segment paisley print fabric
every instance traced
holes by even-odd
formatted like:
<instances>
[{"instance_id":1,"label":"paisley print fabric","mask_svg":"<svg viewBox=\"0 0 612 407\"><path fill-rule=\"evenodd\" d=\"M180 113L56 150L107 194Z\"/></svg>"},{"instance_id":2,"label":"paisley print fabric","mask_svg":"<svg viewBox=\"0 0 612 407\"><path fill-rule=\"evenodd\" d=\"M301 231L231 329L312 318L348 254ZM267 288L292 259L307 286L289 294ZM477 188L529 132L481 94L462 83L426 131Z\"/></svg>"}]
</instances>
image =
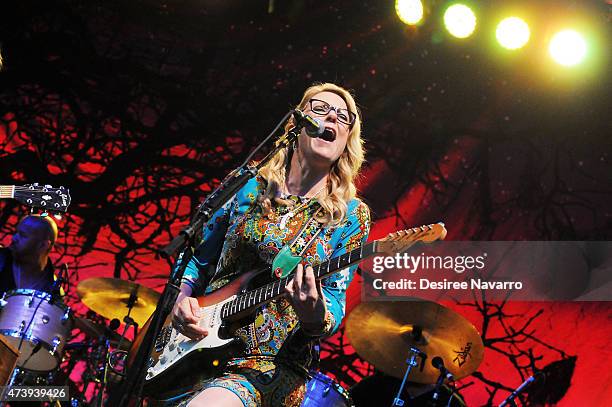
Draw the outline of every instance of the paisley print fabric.
<instances>
[{"instance_id":1,"label":"paisley print fabric","mask_svg":"<svg viewBox=\"0 0 612 407\"><path fill-rule=\"evenodd\" d=\"M245 272L271 265L274 258L283 246L295 241L291 247L292 253L299 254L304 250L302 264L315 265L329 258L341 255L365 242L369 232L370 220L368 207L357 199L349 202L347 216L339 226L320 229L320 224L312 218L319 207L316 200L309 201L296 196L288 196L294 203L294 207L274 206L272 216L264 216L256 199L266 186L264 178L256 177L248 182L233 199L216 213L204 228L202 240L186 270L182 283L192 286L195 296L209 293L223 286ZM276 372L279 367L304 373L296 376L283 386L289 386L287 395L301 400L308 370L318 357L313 350L314 340L301 332L299 320L288 300L281 298L265 305L258 309L253 323L238 330L236 335L244 341L248 349L245 355L237 355L228 361L226 375L211 379L211 383L227 383L223 380L239 375L257 388L254 377L265 372ZM353 277L356 265L330 276L321 282L327 309L325 335L330 335L337 330L345 314L345 292ZM254 400L257 405L291 405L287 404L275 404L279 399L269 396L270 387L263 386L257 393L254 399L250 396L241 399L248 405ZM286 224L281 228L282 219L293 208L297 208L293 214L285 217ZM240 391L231 390L237 394L252 386L245 384ZM280 380L278 375L271 374L272 382Z\"/></svg>"}]
</instances>

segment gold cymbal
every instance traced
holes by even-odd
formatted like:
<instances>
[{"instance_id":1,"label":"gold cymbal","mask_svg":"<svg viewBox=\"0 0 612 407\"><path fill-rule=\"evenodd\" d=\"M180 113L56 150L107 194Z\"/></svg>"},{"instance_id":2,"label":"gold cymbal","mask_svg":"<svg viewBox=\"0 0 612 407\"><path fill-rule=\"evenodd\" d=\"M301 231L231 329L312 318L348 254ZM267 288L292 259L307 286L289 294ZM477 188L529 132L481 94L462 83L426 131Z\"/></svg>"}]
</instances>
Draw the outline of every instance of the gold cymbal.
<instances>
[{"instance_id":1,"label":"gold cymbal","mask_svg":"<svg viewBox=\"0 0 612 407\"><path fill-rule=\"evenodd\" d=\"M106 318L111 319L116 318L123 322L123 318L128 314L128 301L133 292L137 298L135 304L131 310L130 315L140 326L144 325L155 309L160 294L152 289L130 281L112 278L92 278L80 282L77 287L77 292L83 303L90 309Z\"/></svg>"},{"instance_id":2,"label":"gold cymbal","mask_svg":"<svg viewBox=\"0 0 612 407\"><path fill-rule=\"evenodd\" d=\"M431 361L436 355L442 358L445 366L457 380L467 376L475 371L483 359L484 347L479 333L469 321L455 312L433 302L416 300L392 302L365 302L358 305L347 318L346 334L358 354L381 371L397 378L403 378L407 367L406 359L409 355L409 349L412 345L428 355L422 371L420 363L411 370L408 380L417 383L435 383L441 372L432 366Z\"/></svg>"}]
</instances>

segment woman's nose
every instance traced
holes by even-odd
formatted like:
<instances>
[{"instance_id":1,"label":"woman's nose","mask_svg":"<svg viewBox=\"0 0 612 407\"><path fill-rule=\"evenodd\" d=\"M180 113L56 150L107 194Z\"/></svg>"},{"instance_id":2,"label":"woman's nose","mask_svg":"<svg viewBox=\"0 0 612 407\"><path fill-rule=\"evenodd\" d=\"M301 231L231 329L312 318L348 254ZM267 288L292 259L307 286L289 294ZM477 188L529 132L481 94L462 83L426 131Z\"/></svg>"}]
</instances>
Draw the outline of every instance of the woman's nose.
<instances>
[{"instance_id":1,"label":"woman's nose","mask_svg":"<svg viewBox=\"0 0 612 407\"><path fill-rule=\"evenodd\" d=\"M331 108L327 114L327 117L329 117L333 119L333 123L334 122L337 120L337 114L335 110L335 109Z\"/></svg>"}]
</instances>

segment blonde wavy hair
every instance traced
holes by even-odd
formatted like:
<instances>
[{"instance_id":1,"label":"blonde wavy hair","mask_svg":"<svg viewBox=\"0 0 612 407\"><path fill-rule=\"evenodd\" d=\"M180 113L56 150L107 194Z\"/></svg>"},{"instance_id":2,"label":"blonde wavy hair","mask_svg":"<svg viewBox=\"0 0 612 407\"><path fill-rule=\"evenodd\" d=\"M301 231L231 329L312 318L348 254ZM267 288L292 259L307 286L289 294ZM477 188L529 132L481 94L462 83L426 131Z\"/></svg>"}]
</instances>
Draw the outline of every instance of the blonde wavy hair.
<instances>
[{"instance_id":1,"label":"blonde wavy hair","mask_svg":"<svg viewBox=\"0 0 612 407\"><path fill-rule=\"evenodd\" d=\"M336 162L331 165L327 185L319 194L317 199L323 210L318 213L318 221L328 226L338 225L346 216L348 207L348 202L358 196L355 182L364 161L365 152L361 135L361 114L351 93L343 88L331 83L318 83L306 89L302 98L296 108L303 110L307 107L309 100L317 94L325 91L334 93L343 98L349 110L357 113L356 119L350 129L345 150ZM284 184L293 153L293 145L280 151L259 173L267 182L267 188L259 198L259 202L265 215L272 212L271 202L272 200L281 205L288 205L287 201L277 198L280 186ZM285 128L285 133L294 126L293 119L290 119Z\"/></svg>"}]
</instances>

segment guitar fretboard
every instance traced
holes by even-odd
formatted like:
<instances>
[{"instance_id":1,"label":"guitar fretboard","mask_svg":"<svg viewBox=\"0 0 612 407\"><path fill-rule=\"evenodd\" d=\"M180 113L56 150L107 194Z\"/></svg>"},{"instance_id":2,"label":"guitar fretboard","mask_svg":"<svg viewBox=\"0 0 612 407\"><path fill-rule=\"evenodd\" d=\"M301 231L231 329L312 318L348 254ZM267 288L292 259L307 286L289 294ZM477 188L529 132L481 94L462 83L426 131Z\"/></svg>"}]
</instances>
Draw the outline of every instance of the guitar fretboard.
<instances>
[{"instance_id":1,"label":"guitar fretboard","mask_svg":"<svg viewBox=\"0 0 612 407\"><path fill-rule=\"evenodd\" d=\"M0 185L0 198L13 198L14 196L15 186L13 185Z\"/></svg>"},{"instance_id":2,"label":"guitar fretboard","mask_svg":"<svg viewBox=\"0 0 612 407\"><path fill-rule=\"evenodd\" d=\"M249 291L238 296L233 300L224 304L221 311L221 318L227 318L270 301L283 295L285 286L293 278L293 274L280 279L253 290ZM376 241L361 246L349 252L313 266L315 275L318 280L357 263L363 259L368 257L376 253Z\"/></svg>"}]
</instances>

